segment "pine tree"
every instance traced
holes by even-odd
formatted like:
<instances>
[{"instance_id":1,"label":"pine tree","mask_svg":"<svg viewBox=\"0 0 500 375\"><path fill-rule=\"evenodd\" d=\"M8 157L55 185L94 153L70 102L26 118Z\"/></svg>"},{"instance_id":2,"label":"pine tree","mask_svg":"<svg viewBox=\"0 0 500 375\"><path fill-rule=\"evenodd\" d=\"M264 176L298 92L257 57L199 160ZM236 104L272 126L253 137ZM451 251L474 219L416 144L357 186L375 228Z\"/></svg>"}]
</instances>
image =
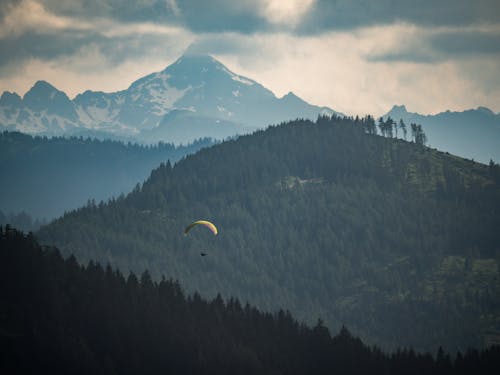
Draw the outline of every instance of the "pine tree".
<instances>
[{"instance_id":1,"label":"pine tree","mask_svg":"<svg viewBox=\"0 0 500 375\"><path fill-rule=\"evenodd\" d=\"M406 125L403 120L404 119L400 119L399 123L399 127L403 132L403 136L405 141L407 137L407 132Z\"/></svg>"}]
</instances>

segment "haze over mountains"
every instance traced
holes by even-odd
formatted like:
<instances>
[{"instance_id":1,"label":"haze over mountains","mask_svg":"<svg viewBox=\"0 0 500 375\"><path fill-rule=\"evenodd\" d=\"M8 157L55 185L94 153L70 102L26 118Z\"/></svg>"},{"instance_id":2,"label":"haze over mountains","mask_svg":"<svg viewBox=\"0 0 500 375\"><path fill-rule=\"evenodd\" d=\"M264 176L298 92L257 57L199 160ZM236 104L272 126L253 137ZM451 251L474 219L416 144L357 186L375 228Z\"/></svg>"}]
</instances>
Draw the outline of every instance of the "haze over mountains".
<instances>
[{"instance_id":1,"label":"haze over mountains","mask_svg":"<svg viewBox=\"0 0 500 375\"><path fill-rule=\"evenodd\" d=\"M70 100L66 94L44 81L38 81L22 98L14 93L4 92L0 100L0 123L4 128L33 134L54 135L94 134L124 137L131 137L135 140L156 142L160 140L172 142L188 142L201 137L222 138L251 131L275 123L298 117L315 119L319 114L332 114L336 112L328 108L311 105L291 93L279 98L259 83L234 73L212 57L205 55L184 55L163 71L151 74L132 83L128 89L113 93L86 91Z\"/></svg>"},{"instance_id":2,"label":"haze over mountains","mask_svg":"<svg viewBox=\"0 0 500 375\"><path fill-rule=\"evenodd\" d=\"M153 169L169 160L173 163L186 155L213 144L212 140L204 139L185 145L176 146L163 143L152 146L144 146L113 141L104 141L79 137L54 137L50 138L36 137L16 132L2 132L0 136L0 173L2 180L0 187L0 224L9 223L25 230L32 229L26 214L36 219L52 219L72 209L82 206L89 200L101 201L130 192L136 184L143 182ZM19 218L24 220L15 220L11 214L22 214Z\"/></svg>"}]
</instances>

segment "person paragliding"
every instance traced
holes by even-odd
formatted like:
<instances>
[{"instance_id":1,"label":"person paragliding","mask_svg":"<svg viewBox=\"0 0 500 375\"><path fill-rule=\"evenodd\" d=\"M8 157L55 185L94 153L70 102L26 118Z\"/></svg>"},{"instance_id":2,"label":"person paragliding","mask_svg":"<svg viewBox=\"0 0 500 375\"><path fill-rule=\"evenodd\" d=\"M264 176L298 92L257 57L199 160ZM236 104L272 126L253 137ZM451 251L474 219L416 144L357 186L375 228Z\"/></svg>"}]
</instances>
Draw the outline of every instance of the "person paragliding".
<instances>
[{"instance_id":1,"label":"person paragliding","mask_svg":"<svg viewBox=\"0 0 500 375\"><path fill-rule=\"evenodd\" d=\"M201 225L206 227L210 230L211 230L214 235L216 235L218 234L218 230L217 228L212 222L204 220L199 220L190 224L185 228L184 233L186 236L190 230L194 227L198 225Z\"/></svg>"},{"instance_id":2,"label":"person paragliding","mask_svg":"<svg viewBox=\"0 0 500 375\"><path fill-rule=\"evenodd\" d=\"M184 231L184 235L187 235L190 230L194 227L198 225L204 226L208 228L214 235L218 235L218 230L216 226L211 222L204 220L199 220L190 224L186 227ZM203 257L204 257L208 254L204 252L203 252L199 254Z\"/></svg>"}]
</instances>

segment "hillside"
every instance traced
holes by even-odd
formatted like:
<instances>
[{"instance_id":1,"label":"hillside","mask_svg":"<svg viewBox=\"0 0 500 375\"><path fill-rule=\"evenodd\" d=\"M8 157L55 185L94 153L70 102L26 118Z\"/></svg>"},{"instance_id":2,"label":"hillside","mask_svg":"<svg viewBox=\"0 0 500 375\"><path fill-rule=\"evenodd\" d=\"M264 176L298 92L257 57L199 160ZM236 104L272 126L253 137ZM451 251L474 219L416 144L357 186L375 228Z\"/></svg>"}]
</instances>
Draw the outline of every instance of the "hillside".
<instances>
[{"instance_id":1,"label":"hillside","mask_svg":"<svg viewBox=\"0 0 500 375\"><path fill-rule=\"evenodd\" d=\"M40 230L37 235L43 243L58 245L66 256L73 253L84 263L93 258L136 273L148 268L155 279L163 275L179 280L190 291L198 291L205 296L235 296L267 310L286 308L301 320L315 322L319 316L335 331L344 323L365 341L387 347L407 346L434 351L440 344L452 350L489 345L500 340L500 280L499 276L500 172L498 165L486 166L400 140L368 134L375 125L371 117L360 120L322 117L315 123L305 120L288 123L206 149L184 159L174 166L166 164L155 170L144 184L127 196L98 206L92 204L66 215ZM191 221L203 218L215 221L221 232L216 237L201 229L184 237L183 228Z\"/></svg>"},{"instance_id":2,"label":"hillside","mask_svg":"<svg viewBox=\"0 0 500 375\"><path fill-rule=\"evenodd\" d=\"M143 182L152 169L169 160L173 163L188 154L213 144L212 140L204 139L182 147L171 144L158 144L154 146L142 146L135 144L126 144L116 141L101 141L89 138L35 137L15 132L2 132L0 136L0 173L2 180L0 187L0 210L6 215L25 212L36 219L43 218L50 219L83 205L89 200L101 201L130 192L136 184Z\"/></svg>"},{"instance_id":3,"label":"hillside","mask_svg":"<svg viewBox=\"0 0 500 375\"><path fill-rule=\"evenodd\" d=\"M375 348L369 348L344 327L333 337L319 320L313 328L299 323L288 313L282 310L273 314L260 311L249 304L242 305L238 299L223 300L220 296L208 301L195 294L186 296L178 283L170 280L153 281L146 271L139 278L133 274L126 277L118 270L92 263L85 267L79 266L73 256L64 261L55 247L42 248L33 238L9 228L0 228L0 349L0 369L1 373L102 374L295 374L422 374L461 374L465 373L496 374L500 366L500 346L482 350L469 350L452 358L440 349L435 356L404 349L388 355Z\"/></svg>"}]
</instances>

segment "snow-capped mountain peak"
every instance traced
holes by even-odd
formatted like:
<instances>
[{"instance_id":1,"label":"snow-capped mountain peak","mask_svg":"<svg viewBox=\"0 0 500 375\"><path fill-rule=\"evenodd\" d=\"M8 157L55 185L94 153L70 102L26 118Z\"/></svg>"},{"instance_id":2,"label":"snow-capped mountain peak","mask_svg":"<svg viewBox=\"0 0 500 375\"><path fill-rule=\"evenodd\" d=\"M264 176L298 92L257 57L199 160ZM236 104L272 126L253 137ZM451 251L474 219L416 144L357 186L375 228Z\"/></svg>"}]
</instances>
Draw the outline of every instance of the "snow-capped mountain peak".
<instances>
[{"instance_id":1,"label":"snow-capped mountain peak","mask_svg":"<svg viewBox=\"0 0 500 375\"><path fill-rule=\"evenodd\" d=\"M37 81L33 87L23 96L23 104L28 108L36 112L45 112L48 114L62 117L72 121L77 121L78 117L75 110L73 102L68 97L65 93L57 89L46 81Z\"/></svg>"},{"instance_id":2,"label":"snow-capped mountain peak","mask_svg":"<svg viewBox=\"0 0 500 375\"><path fill-rule=\"evenodd\" d=\"M21 106L22 104L22 98L17 94L18 93L5 91L1 96L0 99L0 107L12 107Z\"/></svg>"},{"instance_id":3,"label":"snow-capped mountain peak","mask_svg":"<svg viewBox=\"0 0 500 375\"><path fill-rule=\"evenodd\" d=\"M16 94L4 93L0 101L0 126L32 133L64 134L69 131L78 132L91 129L116 134L137 137L151 141L186 141L206 136L225 137L298 117L315 119L324 109L309 104L292 94L279 99L269 90L251 79L234 73L210 55L188 53L182 56L162 71L150 74L135 81L125 90L113 93L96 92L88 90L78 95L71 101L66 94L44 81L39 81L21 98Z\"/></svg>"}]
</instances>

